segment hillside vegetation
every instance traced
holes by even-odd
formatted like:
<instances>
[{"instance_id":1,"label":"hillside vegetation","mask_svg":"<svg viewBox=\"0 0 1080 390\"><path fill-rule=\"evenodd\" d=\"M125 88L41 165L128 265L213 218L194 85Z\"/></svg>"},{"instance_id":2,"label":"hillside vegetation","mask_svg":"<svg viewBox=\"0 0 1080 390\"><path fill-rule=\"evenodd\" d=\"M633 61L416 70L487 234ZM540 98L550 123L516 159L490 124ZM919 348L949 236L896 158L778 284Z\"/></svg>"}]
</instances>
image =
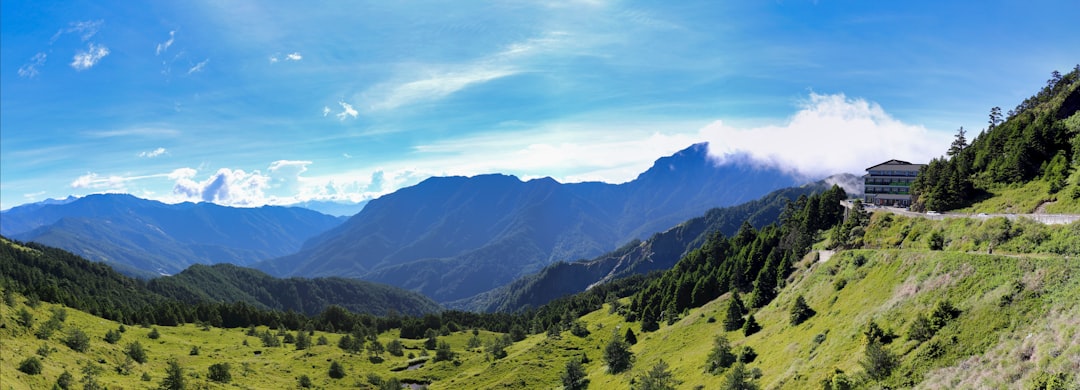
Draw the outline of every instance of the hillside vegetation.
<instances>
[{"instance_id":1,"label":"hillside vegetation","mask_svg":"<svg viewBox=\"0 0 1080 390\"><path fill-rule=\"evenodd\" d=\"M974 205L972 210L994 212L1032 213L1045 203L1051 204L1044 212L1080 213L1080 106L1080 64L1071 71L1065 74L1054 71L1044 88L1004 115L998 106L991 109L987 127L968 144L965 131L962 127L944 157L933 160L922 170L912 186L913 210L950 210Z\"/></svg>"},{"instance_id":2,"label":"hillside vegetation","mask_svg":"<svg viewBox=\"0 0 1080 390\"><path fill-rule=\"evenodd\" d=\"M194 265L174 276L157 278L146 283L149 289L162 295L192 304L203 302L244 302L261 309L299 312L309 316L314 316L333 304L353 312L385 315L395 312L408 315L421 315L442 310L439 305L421 294L382 284L351 279L337 278L296 278L278 279L257 270L227 264L211 265Z\"/></svg>"},{"instance_id":3,"label":"hillside vegetation","mask_svg":"<svg viewBox=\"0 0 1080 390\"><path fill-rule=\"evenodd\" d=\"M639 383L662 361L678 388L725 388L737 372L744 372L746 382L761 388L860 388L891 387L978 388L1022 387L1073 388L1080 383L1080 324L1074 318L1080 307L1080 265L1064 256L1019 253L1005 248L1027 249L1025 235L1010 235L997 244L996 254L969 253L961 242L938 251L918 247L926 238L911 231L962 230L939 221L876 215L866 229L867 247L902 245L906 249L858 249L841 251L827 258L814 251L798 262L773 301L738 318L754 317L760 331L724 330L733 296L729 293L695 308L685 309L672 324L663 323L653 332L642 332L640 321L626 321L629 298L607 303L599 309L566 319L567 326L513 339L511 333L464 329L436 331L432 348L424 348L428 340L400 338L401 329L387 329L374 334L239 328L225 329L202 325L127 327L114 345L103 339L122 325L69 308L57 331L42 340L35 336L61 307L46 303L34 303L6 289L0 320L4 346L0 366L0 382L14 389L50 387L65 370L78 382L88 376L107 387L153 387L165 379L171 359L177 360L189 388L239 388L295 387L305 375L315 387L381 388L375 384L426 383L432 389L479 388L558 388L570 360L584 361L581 366L591 388L629 388ZM612 340L625 340L627 329L636 334L630 367L621 373L610 374L603 353ZM708 370L716 336L724 336L736 359L751 349L756 356L750 362ZM1056 248L1055 239L1076 240L1078 225L1046 227L1044 248ZM228 386L209 379L210 365L229 363L231 377ZM792 306L801 298L815 314L793 326ZM147 353L147 363L129 362L124 351L136 340ZM76 328L89 336L88 347L81 352L67 345ZM28 357L37 357L43 369L33 376L17 369ZM991 227L994 221L967 221L963 231L972 232ZM367 341L349 351L338 346L345 337ZM871 365L867 350L883 351L885 364ZM331 378L330 369L335 362L344 372L344 378ZM404 346L399 357L384 348L393 342ZM301 332L311 344L297 350ZM908 238L897 237L897 230L909 230ZM23 310L32 318L25 326ZM155 328L160 338L148 338Z\"/></svg>"},{"instance_id":4,"label":"hillside vegetation","mask_svg":"<svg viewBox=\"0 0 1080 390\"><path fill-rule=\"evenodd\" d=\"M532 307L537 307L559 297L584 291L591 286L631 275L669 269L686 254L699 247L712 235L717 232L727 236L734 235L745 222L757 229L777 222L781 213L789 203L803 197L830 190L830 185L822 181L798 187L787 188L774 191L759 199L735 206L711 209L702 216L690 219L663 232L657 233L645 240L634 240L616 250L592 259L573 262L557 262L534 274L523 277L499 288L478 295L464 301L452 302L448 306L488 312L513 312Z\"/></svg>"}]
</instances>

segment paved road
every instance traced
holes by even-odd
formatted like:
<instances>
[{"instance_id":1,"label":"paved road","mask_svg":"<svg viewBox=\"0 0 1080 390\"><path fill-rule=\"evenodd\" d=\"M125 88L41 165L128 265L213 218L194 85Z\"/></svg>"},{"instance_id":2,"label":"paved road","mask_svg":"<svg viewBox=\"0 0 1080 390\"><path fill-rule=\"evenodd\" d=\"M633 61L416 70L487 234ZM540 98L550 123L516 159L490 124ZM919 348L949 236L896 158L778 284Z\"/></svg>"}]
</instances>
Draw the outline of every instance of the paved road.
<instances>
[{"instance_id":1,"label":"paved road","mask_svg":"<svg viewBox=\"0 0 1080 390\"><path fill-rule=\"evenodd\" d=\"M942 220L946 218L960 218L987 219L995 217L1003 217L1013 220L1020 218L1027 218L1045 224L1068 224L1080 220L1080 215L1074 214L987 214L983 213L977 214L957 213L945 212L947 213L930 214L914 212L902 208L890 207L884 207L866 206L866 211L883 211L906 216L927 218L933 220ZM848 200L841 203L847 208L851 208L852 204Z\"/></svg>"}]
</instances>

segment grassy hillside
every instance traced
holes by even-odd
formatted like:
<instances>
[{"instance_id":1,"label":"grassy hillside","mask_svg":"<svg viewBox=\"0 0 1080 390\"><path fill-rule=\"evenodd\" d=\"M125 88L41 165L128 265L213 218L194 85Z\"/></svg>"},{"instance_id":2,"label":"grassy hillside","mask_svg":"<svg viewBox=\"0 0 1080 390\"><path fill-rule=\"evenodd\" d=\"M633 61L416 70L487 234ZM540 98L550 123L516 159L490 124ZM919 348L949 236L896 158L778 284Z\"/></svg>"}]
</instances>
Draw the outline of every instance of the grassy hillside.
<instances>
[{"instance_id":1,"label":"grassy hillside","mask_svg":"<svg viewBox=\"0 0 1080 390\"><path fill-rule=\"evenodd\" d=\"M295 388L301 375L307 375L315 388L376 388L369 376L430 384L430 389L489 388L558 388L568 360L587 358L584 368L593 389L629 388L662 359L681 389L723 387L732 368L713 375L704 370L715 336L725 336L737 351L750 346L758 355L745 369L761 376L751 382L762 388L822 388L823 381L847 381L860 388L897 387L959 388L1031 388L1047 384L1075 388L1080 381L1080 324L1075 315L1080 309L1080 264L1073 259L1080 253L1071 245L1065 254L1053 253L1055 239L1076 242L1078 225L1045 227L1043 241L1035 247L1023 245L1032 230L1006 237L992 254L957 237L973 237L996 223L965 220L932 221L891 216L887 224L879 214L867 227L866 248L806 256L796 267L775 300L752 313L763 329L747 337L740 331L725 332L722 328L731 294L685 312L680 319L653 332L640 332L640 322L629 322L609 305L570 321L589 331L583 338L568 331L532 334L506 348L506 356L498 359L487 351L500 334L480 330L471 348L472 331L462 329L440 337L455 355L450 361L433 362L437 352L423 350L424 340L402 340L404 357L381 353L382 362L365 352L349 354L336 346L342 335L314 331L312 341L325 337L329 343L298 351L293 343L269 348L245 329L202 328L194 325L158 328L161 339L148 339L151 329L129 326L116 345L104 342L104 334L120 324L69 309L62 328L45 341L33 336L57 306L43 303L29 308L21 296L13 295L0 308L0 383L15 389L50 387L65 369L78 381L89 364L102 368L96 380L111 388L155 387L165 376L168 359L177 358L190 388ZM895 366L879 379L870 379L863 365L871 320L891 338L882 348L897 359ZM614 338L622 339L628 327L638 335L633 366L625 373L609 374L602 356L605 345ZM931 319L943 301L956 308L955 317L943 316L939 329L923 342L912 340L912 325L920 315ZM146 364L133 363L127 375L117 372L124 365L124 347L137 339L150 356ZM88 351L78 353L62 343L74 326L91 336ZM41 375L27 375L16 368L43 346L53 352L39 357L44 367ZM801 295L816 314L797 326L790 323L791 305ZM224 386L208 380L210 364L229 362L232 381ZM943 252L922 248L930 234L939 228L948 241ZM327 375L332 361L343 365L346 376L335 380ZM399 331L392 329L377 336L383 346L396 339ZM34 324L27 330L18 320L24 308L34 317ZM422 354L431 358L418 369L396 371L419 361ZM195 345L201 349L196 357L189 354ZM149 374L150 383L140 381L143 373Z\"/></svg>"}]
</instances>

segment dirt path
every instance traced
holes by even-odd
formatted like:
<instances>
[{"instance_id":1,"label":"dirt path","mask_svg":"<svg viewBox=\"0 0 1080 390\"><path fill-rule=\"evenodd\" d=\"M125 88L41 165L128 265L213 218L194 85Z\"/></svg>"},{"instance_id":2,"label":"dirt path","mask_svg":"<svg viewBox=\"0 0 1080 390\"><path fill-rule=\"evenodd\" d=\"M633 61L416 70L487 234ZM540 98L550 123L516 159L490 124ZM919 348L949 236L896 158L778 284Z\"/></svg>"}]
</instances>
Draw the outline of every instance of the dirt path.
<instances>
[{"instance_id":1,"label":"dirt path","mask_svg":"<svg viewBox=\"0 0 1080 390\"><path fill-rule=\"evenodd\" d=\"M1046 214L1046 210L1047 206L1054 203L1054 201L1042 201L1036 208L1033 213L1034 214Z\"/></svg>"},{"instance_id":2,"label":"dirt path","mask_svg":"<svg viewBox=\"0 0 1080 390\"><path fill-rule=\"evenodd\" d=\"M835 251L833 250L820 250L819 252L818 250L819 256L818 262L821 263L827 262L835 253Z\"/></svg>"}]
</instances>

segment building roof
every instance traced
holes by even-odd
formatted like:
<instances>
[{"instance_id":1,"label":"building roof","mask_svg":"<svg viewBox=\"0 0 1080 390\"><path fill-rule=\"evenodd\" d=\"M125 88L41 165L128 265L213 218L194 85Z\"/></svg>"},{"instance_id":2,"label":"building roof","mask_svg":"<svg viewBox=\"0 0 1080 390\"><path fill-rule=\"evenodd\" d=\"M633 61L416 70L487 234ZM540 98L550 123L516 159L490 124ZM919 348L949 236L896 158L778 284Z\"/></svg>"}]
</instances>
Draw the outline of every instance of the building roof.
<instances>
[{"instance_id":1,"label":"building roof","mask_svg":"<svg viewBox=\"0 0 1080 390\"><path fill-rule=\"evenodd\" d=\"M916 171L926 164L913 164L909 162L894 159L866 168L867 171L873 170L880 167L887 166L892 170L902 170L906 171L909 170Z\"/></svg>"}]
</instances>

